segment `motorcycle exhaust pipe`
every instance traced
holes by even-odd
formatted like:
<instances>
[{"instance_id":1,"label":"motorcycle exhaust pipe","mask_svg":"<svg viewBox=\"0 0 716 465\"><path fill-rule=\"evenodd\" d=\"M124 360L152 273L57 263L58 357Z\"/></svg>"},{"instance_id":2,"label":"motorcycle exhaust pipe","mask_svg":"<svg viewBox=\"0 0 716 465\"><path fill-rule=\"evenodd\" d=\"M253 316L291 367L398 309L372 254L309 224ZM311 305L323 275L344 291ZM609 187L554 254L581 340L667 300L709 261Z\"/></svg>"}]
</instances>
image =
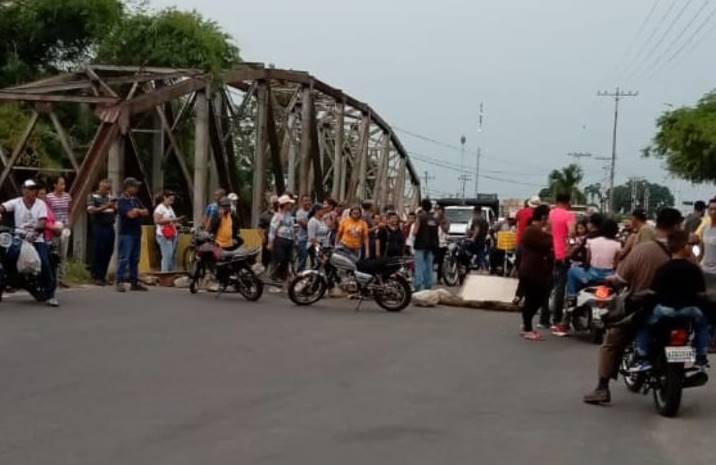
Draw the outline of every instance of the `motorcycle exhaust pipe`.
<instances>
[{"instance_id":1,"label":"motorcycle exhaust pipe","mask_svg":"<svg viewBox=\"0 0 716 465\"><path fill-rule=\"evenodd\" d=\"M707 383L709 378L707 374L703 372L698 372L690 376L685 377L683 385L684 388L688 388L699 387L703 386Z\"/></svg>"}]
</instances>

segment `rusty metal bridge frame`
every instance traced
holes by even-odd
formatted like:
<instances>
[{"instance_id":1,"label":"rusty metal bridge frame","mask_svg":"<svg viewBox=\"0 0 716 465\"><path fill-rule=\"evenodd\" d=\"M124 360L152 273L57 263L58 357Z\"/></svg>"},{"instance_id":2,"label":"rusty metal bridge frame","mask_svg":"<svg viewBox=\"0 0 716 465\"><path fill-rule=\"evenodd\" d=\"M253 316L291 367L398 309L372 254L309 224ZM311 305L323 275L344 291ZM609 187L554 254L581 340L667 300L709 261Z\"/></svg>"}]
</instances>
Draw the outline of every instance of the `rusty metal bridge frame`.
<instances>
[{"instance_id":1,"label":"rusty metal bridge frame","mask_svg":"<svg viewBox=\"0 0 716 465\"><path fill-rule=\"evenodd\" d=\"M290 192L310 195L320 201L329 196L347 204L369 199L381 206L391 205L401 213L418 206L420 194L420 181L405 149L389 125L369 106L304 72L267 68L260 64L244 64L216 77L197 70L93 65L76 71L0 90L0 102L23 102L31 108L30 122L9 157L0 150L0 188L18 190L13 173L41 116L46 116L52 123L74 176L70 191L74 199L85 199L97 181L106 171L116 191L130 157L145 180L148 195L163 189L162 165L170 160L178 164L192 201L195 222L201 217L210 189L220 186L235 192L239 191L240 169L252 172L251 224L256 227L260 212L266 207L266 194ZM54 107L58 104L81 104L93 108L99 122L95 136L83 155L62 126ZM160 138L154 148L151 176L142 164L134 135L138 131L152 132ZM193 159L186 158L177 133L182 122L194 113ZM241 153L235 143L242 121L253 122L253 153ZM140 116L151 114L155 122L153 131L134 127ZM71 217L73 224L84 217L84 201L73 202Z\"/></svg>"}]
</instances>

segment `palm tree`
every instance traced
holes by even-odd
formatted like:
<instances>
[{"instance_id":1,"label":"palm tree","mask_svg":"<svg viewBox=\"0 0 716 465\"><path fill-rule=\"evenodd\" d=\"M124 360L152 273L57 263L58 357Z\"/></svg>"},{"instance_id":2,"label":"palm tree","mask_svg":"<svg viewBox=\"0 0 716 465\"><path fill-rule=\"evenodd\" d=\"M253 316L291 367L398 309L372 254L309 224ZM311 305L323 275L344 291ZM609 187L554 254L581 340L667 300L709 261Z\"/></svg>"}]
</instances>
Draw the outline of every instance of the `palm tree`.
<instances>
[{"instance_id":1,"label":"palm tree","mask_svg":"<svg viewBox=\"0 0 716 465\"><path fill-rule=\"evenodd\" d=\"M548 176L549 188L555 197L558 192L567 192L571 193L573 202L578 203L585 203L585 196L579 189L579 185L583 179L583 171L577 164L571 164L561 170L553 170Z\"/></svg>"},{"instance_id":2,"label":"palm tree","mask_svg":"<svg viewBox=\"0 0 716 465\"><path fill-rule=\"evenodd\" d=\"M588 202L597 205L601 208L604 205L605 197L602 191L602 187L601 183L596 183L588 185L584 189L584 193L586 197Z\"/></svg>"}]
</instances>

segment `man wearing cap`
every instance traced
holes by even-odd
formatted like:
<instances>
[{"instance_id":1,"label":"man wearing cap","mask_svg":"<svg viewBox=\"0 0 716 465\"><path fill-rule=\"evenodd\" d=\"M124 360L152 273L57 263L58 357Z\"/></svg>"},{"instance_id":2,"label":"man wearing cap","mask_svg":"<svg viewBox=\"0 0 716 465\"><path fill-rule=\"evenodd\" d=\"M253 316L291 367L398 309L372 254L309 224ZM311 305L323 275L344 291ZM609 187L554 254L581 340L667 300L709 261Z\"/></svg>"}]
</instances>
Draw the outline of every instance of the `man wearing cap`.
<instances>
[{"instance_id":1,"label":"man wearing cap","mask_svg":"<svg viewBox=\"0 0 716 465\"><path fill-rule=\"evenodd\" d=\"M6 202L0 205L0 213L14 213L14 228L24 230L27 234L26 239L33 244L39 255L42 263L40 280L42 285L48 292L47 305L58 308L59 304L55 296L55 278L50 262L48 245L44 239L44 231L48 215L47 204L37 199L38 191L38 185L32 180L26 180L22 186L22 196Z\"/></svg>"},{"instance_id":2,"label":"man wearing cap","mask_svg":"<svg viewBox=\"0 0 716 465\"><path fill-rule=\"evenodd\" d=\"M240 225L238 215L236 215L232 208L232 202L227 196L218 201L219 211L219 216L212 219L209 227L209 231L214 237L217 245L226 250L233 250L241 246L243 242L240 236Z\"/></svg>"},{"instance_id":3,"label":"man wearing cap","mask_svg":"<svg viewBox=\"0 0 716 465\"><path fill-rule=\"evenodd\" d=\"M272 252L273 272L273 278L282 281L286 280L288 275L288 266L290 262L295 238L294 233L295 220L291 212L292 207L295 202L290 196L285 194L278 198L279 209L273 217L271 221L268 238L267 248Z\"/></svg>"},{"instance_id":4,"label":"man wearing cap","mask_svg":"<svg viewBox=\"0 0 716 465\"><path fill-rule=\"evenodd\" d=\"M124 190L117 203L119 219L118 254L117 281L117 291L126 292L126 282L131 285L130 289L134 291L146 291L147 288L139 284L138 275L138 268L140 256L142 227L143 219L149 216L149 212L137 196L141 182L135 178L131 177L125 179L123 184Z\"/></svg>"}]
</instances>

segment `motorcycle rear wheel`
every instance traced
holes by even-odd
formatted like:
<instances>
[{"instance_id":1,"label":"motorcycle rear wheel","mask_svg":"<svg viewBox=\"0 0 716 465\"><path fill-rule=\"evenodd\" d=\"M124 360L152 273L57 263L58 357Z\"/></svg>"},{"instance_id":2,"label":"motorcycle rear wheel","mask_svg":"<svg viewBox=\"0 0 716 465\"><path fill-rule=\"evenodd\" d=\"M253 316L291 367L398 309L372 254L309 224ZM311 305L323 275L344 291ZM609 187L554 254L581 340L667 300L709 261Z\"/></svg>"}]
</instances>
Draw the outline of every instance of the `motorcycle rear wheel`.
<instances>
[{"instance_id":1,"label":"motorcycle rear wheel","mask_svg":"<svg viewBox=\"0 0 716 465\"><path fill-rule=\"evenodd\" d=\"M390 293L380 292L374 295L376 303L388 312L400 312L410 304L412 296L412 291L410 285L405 278L399 275L395 275L386 279L383 283L383 289L390 289Z\"/></svg>"},{"instance_id":2,"label":"motorcycle rear wheel","mask_svg":"<svg viewBox=\"0 0 716 465\"><path fill-rule=\"evenodd\" d=\"M665 417L673 417L677 415L681 403L684 377L684 368L683 364L665 364L663 372L658 380L658 384L655 388L653 393L655 406L659 414Z\"/></svg>"},{"instance_id":3,"label":"motorcycle rear wheel","mask_svg":"<svg viewBox=\"0 0 716 465\"><path fill-rule=\"evenodd\" d=\"M263 283L251 270L243 268L239 270L237 274L238 282L238 291L246 300L251 302L258 301L261 297L263 293Z\"/></svg>"},{"instance_id":4,"label":"motorcycle rear wheel","mask_svg":"<svg viewBox=\"0 0 716 465\"><path fill-rule=\"evenodd\" d=\"M327 290L328 285L325 279L315 274L309 274L296 276L289 284L288 289L288 296L293 303L300 306L306 306L314 304L323 298Z\"/></svg>"}]
</instances>

